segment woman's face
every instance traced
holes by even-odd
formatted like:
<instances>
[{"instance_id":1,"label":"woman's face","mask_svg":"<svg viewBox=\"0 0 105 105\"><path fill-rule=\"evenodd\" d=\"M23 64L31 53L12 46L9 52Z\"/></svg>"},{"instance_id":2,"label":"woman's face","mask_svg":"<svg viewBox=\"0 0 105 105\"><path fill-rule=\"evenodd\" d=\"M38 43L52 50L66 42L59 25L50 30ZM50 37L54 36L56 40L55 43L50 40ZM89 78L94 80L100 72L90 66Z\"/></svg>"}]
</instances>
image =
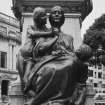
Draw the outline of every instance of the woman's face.
<instances>
[{"instance_id":1,"label":"woman's face","mask_svg":"<svg viewBox=\"0 0 105 105\"><path fill-rule=\"evenodd\" d=\"M60 9L56 8L52 11L51 15L52 13L52 17L53 21L59 23L60 22L62 17L62 13Z\"/></svg>"},{"instance_id":2,"label":"woman's face","mask_svg":"<svg viewBox=\"0 0 105 105\"><path fill-rule=\"evenodd\" d=\"M51 26L55 27L59 27L60 28L63 24L65 19L64 14L63 8L59 6L56 6L52 8L51 11L49 18L49 19Z\"/></svg>"}]
</instances>

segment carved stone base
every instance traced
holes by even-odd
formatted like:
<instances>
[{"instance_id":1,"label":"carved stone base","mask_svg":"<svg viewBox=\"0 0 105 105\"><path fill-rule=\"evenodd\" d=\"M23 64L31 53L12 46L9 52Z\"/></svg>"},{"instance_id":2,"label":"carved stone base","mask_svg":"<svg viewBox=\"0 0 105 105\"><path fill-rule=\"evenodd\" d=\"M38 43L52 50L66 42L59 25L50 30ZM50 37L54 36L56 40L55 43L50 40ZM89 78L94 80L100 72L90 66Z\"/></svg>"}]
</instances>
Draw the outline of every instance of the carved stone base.
<instances>
[{"instance_id":1,"label":"carved stone base","mask_svg":"<svg viewBox=\"0 0 105 105\"><path fill-rule=\"evenodd\" d=\"M9 101L10 105L23 105L25 100L24 96L21 90L21 83L22 82L18 81L14 83L13 82L10 86L9 93Z\"/></svg>"}]
</instances>

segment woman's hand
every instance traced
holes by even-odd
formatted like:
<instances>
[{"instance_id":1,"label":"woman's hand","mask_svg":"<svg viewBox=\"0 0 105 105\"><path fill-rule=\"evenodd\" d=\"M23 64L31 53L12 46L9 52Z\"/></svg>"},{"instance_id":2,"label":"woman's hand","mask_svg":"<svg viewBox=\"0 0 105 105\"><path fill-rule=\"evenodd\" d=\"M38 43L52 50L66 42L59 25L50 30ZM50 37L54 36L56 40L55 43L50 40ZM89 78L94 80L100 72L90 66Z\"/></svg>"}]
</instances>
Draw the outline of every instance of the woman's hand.
<instances>
[{"instance_id":1,"label":"woman's hand","mask_svg":"<svg viewBox=\"0 0 105 105\"><path fill-rule=\"evenodd\" d=\"M53 28L52 30L54 35L59 35L58 32L59 34L59 29L57 28Z\"/></svg>"}]
</instances>

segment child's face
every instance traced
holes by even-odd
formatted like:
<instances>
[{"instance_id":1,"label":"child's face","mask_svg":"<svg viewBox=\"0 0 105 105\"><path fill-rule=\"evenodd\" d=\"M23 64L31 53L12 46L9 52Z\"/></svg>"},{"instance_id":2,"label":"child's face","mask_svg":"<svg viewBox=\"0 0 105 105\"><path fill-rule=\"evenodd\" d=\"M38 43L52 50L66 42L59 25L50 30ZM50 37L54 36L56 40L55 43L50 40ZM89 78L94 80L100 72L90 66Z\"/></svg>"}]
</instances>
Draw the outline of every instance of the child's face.
<instances>
[{"instance_id":1,"label":"child's face","mask_svg":"<svg viewBox=\"0 0 105 105\"><path fill-rule=\"evenodd\" d=\"M44 11L40 13L39 19L41 23L46 24L47 17L45 12Z\"/></svg>"},{"instance_id":2,"label":"child's face","mask_svg":"<svg viewBox=\"0 0 105 105\"><path fill-rule=\"evenodd\" d=\"M33 14L34 12L33 16L34 22L38 25L36 26L41 26L45 25L47 20L46 11L44 8L38 7L37 8L36 7L34 11Z\"/></svg>"}]
</instances>

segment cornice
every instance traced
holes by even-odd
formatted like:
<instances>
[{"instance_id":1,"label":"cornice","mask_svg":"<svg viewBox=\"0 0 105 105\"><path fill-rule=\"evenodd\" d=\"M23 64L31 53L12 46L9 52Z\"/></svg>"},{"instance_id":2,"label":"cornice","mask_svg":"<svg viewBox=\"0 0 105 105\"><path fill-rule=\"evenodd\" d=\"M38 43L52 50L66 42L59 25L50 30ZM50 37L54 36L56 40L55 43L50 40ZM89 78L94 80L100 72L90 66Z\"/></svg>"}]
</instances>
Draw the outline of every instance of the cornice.
<instances>
[{"instance_id":1,"label":"cornice","mask_svg":"<svg viewBox=\"0 0 105 105\"><path fill-rule=\"evenodd\" d=\"M66 13L64 14L66 18L78 18L76 17L80 18L81 16L81 14L79 13L72 13L68 14L70 13ZM33 13L23 13L22 16L23 16L26 17L24 16L28 17L33 16ZM46 15L49 16L49 13Z\"/></svg>"},{"instance_id":2,"label":"cornice","mask_svg":"<svg viewBox=\"0 0 105 105\"><path fill-rule=\"evenodd\" d=\"M47 9L47 13L48 12L50 11L50 7L51 8L55 5L59 5L63 7L66 14L67 13L81 13L81 19L84 20L87 15L92 11L92 1L90 0L12 0L13 2L13 8L12 8L14 12L14 15L19 19L21 18L23 12L24 13L32 13L32 12L34 8L39 6L43 7ZM20 18L19 17L20 15Z\"/></svg>"},{"instance_id":3,"label":"cornice","mask_svg":"<svg viewBox=\"0 0 105 105\"><path fill-rule=\"evenodd\" d=\"M20 45L22 41L21 42L21 38L17 37L13 37L5 34L2 32L0 32L0 39L9 41L10 40L14 41L18 43Z\"/></svg>"},{"instance_id":4,"label":"cornice","mask_svg":"<svg viewBox=\"0 0 105 105\"><path fill-rule=\"evenodd\" d=\"M19 29L20 28L19 25L13 24L9 22L4 19L0 19L0 22L4 23L13 27L15 27Z\"/></svg>"}]
</instances>

